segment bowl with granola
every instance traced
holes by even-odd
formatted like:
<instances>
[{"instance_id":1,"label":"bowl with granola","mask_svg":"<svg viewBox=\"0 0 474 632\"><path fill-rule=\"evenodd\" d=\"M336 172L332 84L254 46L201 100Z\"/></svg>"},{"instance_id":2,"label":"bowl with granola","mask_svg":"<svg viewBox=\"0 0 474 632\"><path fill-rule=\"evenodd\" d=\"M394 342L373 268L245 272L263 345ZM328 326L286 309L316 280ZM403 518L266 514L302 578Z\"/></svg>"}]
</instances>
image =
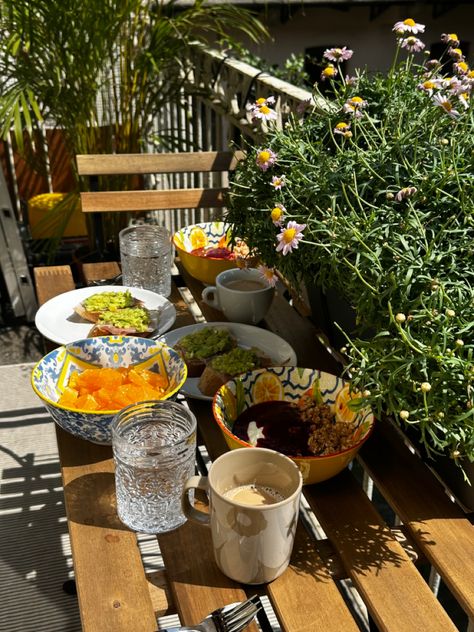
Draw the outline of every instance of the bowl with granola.
<instances>
[{"instance_id":1,"label":"bowl with granola","mask_svg":"<svg viewBox=\"0 0 474 632\"><path fill-rule=\"evenodd\" d=\"M362 405L360 394L352 391L349 383L334 375L315 369L285 366L281 367L268 367L248 372L226 382L217 392L213 400L213 415L231 449L245 447L265 447L282 452L294 460L300 469L305 484L311 484L327 480L342 471L353 459L372 431L374 420L372 411Z\"/></svg>"}]
</instances>

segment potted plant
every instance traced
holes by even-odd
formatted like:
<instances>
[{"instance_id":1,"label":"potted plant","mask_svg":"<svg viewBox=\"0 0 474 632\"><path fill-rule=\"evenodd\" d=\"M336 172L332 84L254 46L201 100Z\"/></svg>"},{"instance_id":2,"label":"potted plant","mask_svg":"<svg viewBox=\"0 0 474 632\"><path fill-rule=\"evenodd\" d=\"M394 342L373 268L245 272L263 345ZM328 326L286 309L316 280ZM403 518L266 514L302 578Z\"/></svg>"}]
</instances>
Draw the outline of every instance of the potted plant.
<instances>
[{"instance_id":1,"label":"potted plant","mask_svg":"<svg viewBox=\"0 0 474 632\"><path fill-rule=\"evenodd\" d=\"M332 94L325 90L325 103L315 86L315 103L292 114L281 130L275 125L272 98L262 98L249 106L256 120L265 120L267 130L260 147L249 147L245 161L240 164L232 183L227 220L233 223L235 232L257 251L268 269L276 268L297 287L303 282L332 288L354 308L357 326L344 347L353 386L362 394L362 405L370 404L378 414L389 413L398 424L415 431L427 456L445 455L467 469L474 460L473 357L473 285L474 201L472 144L474 119L469 99L474 83L474 72L466 62L456 34L442 34L447 50L440 60L431 59L421 38L425 27L408 18L394 25L395 58L387 73L359 71L352 77L340 75L340 63L354 54L345 47L327 50L321 81L331 84Z\"/></svg>"},{"instance_id":2,"label":"potted plant","mask_svg":"<svg viewBox=\"0 0 474 632\"><path fill-rule=\"evenodd\" d=\"M75 175L75 155L91 153L137 153L147 146L175 146L182 141L177 130L162 130L159 139L153 134L157 116L170 104L178 101L191 64L188 54L191 46L207 46L214 38L227 37L229 32L246 36L255 41L267 34L263 26L249 11L228 3L217 5L199 0L184 8L175 0L160 2L149 0L115 0L105 3L101 0L38 0L33 9L27 0L4 0L0 17L0 74L1 78L0 111L0 135L4 139L14 138L17 151L27 159L30 167L45 169L45 128L61 130L72 170ZM111 213L104 215L101 225L104 240L96 245L101 250L116 246L118 233L124 222L125 214ZM50 227L55 217L58 230L63 228L65 214L74 212L80 188L88 183L79 182L77 176L71 195L74 199L53 208L45 220ZM99 183L100 188L132 188L130 178L121 178L119 183L104 178Z\"/></svg>"}]
</instances>

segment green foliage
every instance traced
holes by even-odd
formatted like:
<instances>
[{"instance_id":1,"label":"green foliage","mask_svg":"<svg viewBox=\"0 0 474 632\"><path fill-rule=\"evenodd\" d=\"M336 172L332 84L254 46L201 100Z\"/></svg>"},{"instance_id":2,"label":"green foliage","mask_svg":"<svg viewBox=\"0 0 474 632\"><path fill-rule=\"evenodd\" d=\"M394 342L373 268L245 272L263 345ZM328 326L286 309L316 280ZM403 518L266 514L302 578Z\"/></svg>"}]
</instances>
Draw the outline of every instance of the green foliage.
<instances>
[{"instance_id":1,"label":"green foliage","mask_svg":"<svg viewBox=\"0 0 474 632\"><path fill-rule=\"evenodd\" d=\"M456 80L445 81L442 62L430 70L414 63L413 53L385 74L359 73L355 80L333 83L333 95L325 110L313 108L301 115L294 114L282 131L271 125L258 150L251 146L232 183L228 220L269 267L277 268L297 286L302 280L338 289L355 308L359 324L358 330L347 338L348 371L355 386L377 413L388 412L399 422L416 428L427 450L474 460L473 357L473 305L474 197L473 108L467 105L474 81L473 71L460 72ZM285 255L276 251L277 236L290 220L307 225L297 248ZM278 154L275 163L264 171L256 165L256 153L265 147ZM270 215L277 202L286 208L282 227L275 226ZM367 103L356 107L355 115L345 111L352 97L359 96ZM287 184L279 191L272 189L271 177L285 175ZM435 93L449 98L452 110L433 101ZM367 339L368 330L377 334Z\"/></svg>"},{"instance_id":2,"label":"green foliage","mask_svg":"<svg viewBox=\"0 0 474 632\"><path fill-rule=\"evenodd\" d=\"M12 129L18 150L34 163L35 153L29 150L42 146L43 124L62 129L71 155L82 153L135 153L150 138L155 116L178 97L192 63L187 54L191 46L206 46L215 39L227 36L229 32L256 40L265 36L265 29L251 13L228 3L208 5L199 0L187 9L179 9L174 0L166 3L149 0L35 0L0 0L0 135L7 139ZM104 227L116 235L119 227L114 224L117 213L104 221ZM126 182L121 182L122 189L130 185Z\"/></svg>"}]
</instances>

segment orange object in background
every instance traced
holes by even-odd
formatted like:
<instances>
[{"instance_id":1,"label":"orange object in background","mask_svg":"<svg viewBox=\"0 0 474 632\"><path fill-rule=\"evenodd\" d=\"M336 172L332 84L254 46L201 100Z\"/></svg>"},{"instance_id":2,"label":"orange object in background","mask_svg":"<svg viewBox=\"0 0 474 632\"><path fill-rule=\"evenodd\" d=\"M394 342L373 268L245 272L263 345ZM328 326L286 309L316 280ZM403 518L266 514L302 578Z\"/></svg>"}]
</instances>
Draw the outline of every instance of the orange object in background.
<instances>
[{"instance_id":1,"label":"orange object in background","mask_svg":"<svg viewBox=\"0 0 474 632\"><path fill-rule=\"evenodd\" d=\"M106 411L120 410L126 406L140 401L162 399L166 392L169 385L167 378L147 369L131 368L107 368L87 369L80 373L76 371L72 372L67 385L58 401L60 405L77 410L94 411Z\"/></svg>"}]
</instances>

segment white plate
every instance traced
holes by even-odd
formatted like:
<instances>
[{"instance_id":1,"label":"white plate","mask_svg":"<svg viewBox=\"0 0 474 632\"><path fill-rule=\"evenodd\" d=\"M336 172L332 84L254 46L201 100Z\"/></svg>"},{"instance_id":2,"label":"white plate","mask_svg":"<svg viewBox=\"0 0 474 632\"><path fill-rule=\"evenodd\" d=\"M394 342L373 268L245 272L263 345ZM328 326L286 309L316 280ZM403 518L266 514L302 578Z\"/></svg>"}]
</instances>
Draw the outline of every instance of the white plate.
<instances>
[{"instance_id":1,"label":"white plate","mask_svg":"<svg viewBox=\"0 0 474 632\"><path fill-rule=\"evenodd\" d=\"M239 346L245 348L256 347L271 359L275 366L297 366L297 358L293 349L285 340L273 333L255 326L228 322L204 322L176 329L160 336L159 340L172 347L184 336L206 327L216 327L227 328L236 339ZM213 397L204 396L198 388L199 377L188 378L180 391L185 395L193 398L212 401Z\"/></svg>"},{"instance_id":2,"label":"white plate","mask_svg":"<svg viewBox=\"0 0 474 632\"><path fill-rule=\"evenodd\" d=\"M42 305L36 313L35 322L37 328L43 336L58 344L67 344L88 337L88 333L92 329L93 323L86 321L74 312L74 307L93 294L104 292L113 292L129 290L134 297L142 301L147 309L154 310L160 310L158 331L152 336L155 338L170 329L176 318L176 311L174 305L164 297L148 290L123 286L113 285L109 286L89 286L57 295Z\"/></svg>"}]
</instances>

